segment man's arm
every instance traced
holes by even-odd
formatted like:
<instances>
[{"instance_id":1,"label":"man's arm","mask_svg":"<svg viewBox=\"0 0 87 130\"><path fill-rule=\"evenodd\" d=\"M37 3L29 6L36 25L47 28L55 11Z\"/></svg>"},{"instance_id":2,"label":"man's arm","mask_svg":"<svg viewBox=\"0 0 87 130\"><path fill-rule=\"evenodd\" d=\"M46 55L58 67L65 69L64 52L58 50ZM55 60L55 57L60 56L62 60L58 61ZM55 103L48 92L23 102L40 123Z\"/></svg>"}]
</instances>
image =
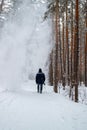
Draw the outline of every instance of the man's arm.
<instances>
[{"instance_id":1,"label":"man's arm","mask_svg":"<svg viewBox=\"0 0 87 130\"><path fill-rule=\"evenodd\" d=\"M38 82L38 75L36 73L36 78L35 79L37 84Z\"/></svg>"},{"instance_id":2,"label":"man's arm","mask_svg":"<svg viewBox=\"0 0 87 130\"><path fill-rule=\"evenodd\" d=\"M43 72L43 76L44 84L45 86L45 74Z\"/></svg>"}]
</instances>

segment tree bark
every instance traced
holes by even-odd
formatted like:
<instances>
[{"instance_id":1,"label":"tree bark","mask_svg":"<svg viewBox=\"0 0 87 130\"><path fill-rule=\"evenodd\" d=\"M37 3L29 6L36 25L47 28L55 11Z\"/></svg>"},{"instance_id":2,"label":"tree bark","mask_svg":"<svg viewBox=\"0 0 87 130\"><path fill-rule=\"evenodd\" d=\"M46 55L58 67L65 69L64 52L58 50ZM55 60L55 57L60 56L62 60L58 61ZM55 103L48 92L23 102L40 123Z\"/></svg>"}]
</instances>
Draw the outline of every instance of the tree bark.
<instances>
[{"instance_id":1,"label":"tree bark","mask_svg":"<svg viewBox=\"0 0 87 130\"><path fill-rule=\"evenodd\" d=\"M57 93L58 91L58 0L56 0L56 7L55 18L56 16L55 21L56 34L56 38L54 39L56 39L55 48L55 62L54 75L54 92Z\"/></svg>"},{"instance_id":2,"label":"tree bark","mask_svg":"<svg viewBox=\"0 0 87 130\"><path fill-rule=\"evenodd\" d=\"M85 47L85 85L87 88L87 11L86 12L86 21L85 19L86 23L86 34ZM86 9L87 10L87 7Z\"/></svg>"},{"instance_id":3,"label":"tree bark","mask_svg":"<svg viewBox=\"0 0 87 130\"><path fill-rule=\"evenodd\" d=\"M79 0L76 0L76 4L75 17L75 22L76 20L75 27L75 49L74 47L75 53L74 51L75 55L75 61L74 59L75 65L75 69L74 67L75 71L74 69L75 75L75 102L78 102L78 59L79 55L78 57L79 51Z\"/></svg>"}]
</instances>

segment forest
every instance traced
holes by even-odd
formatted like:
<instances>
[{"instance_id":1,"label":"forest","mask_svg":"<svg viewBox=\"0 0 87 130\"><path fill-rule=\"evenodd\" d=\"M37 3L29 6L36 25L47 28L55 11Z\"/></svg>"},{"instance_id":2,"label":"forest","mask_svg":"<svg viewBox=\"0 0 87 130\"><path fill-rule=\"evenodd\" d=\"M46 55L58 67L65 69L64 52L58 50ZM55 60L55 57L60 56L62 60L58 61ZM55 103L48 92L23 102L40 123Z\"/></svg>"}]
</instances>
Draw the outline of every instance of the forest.
<instances>
[{"instance_id":1,"label":"forest","mask_svg":"<svg viewBox=\"0 0 87 130\"><path fill-rule=\"evenodd\" d=\"M44 19L46 19L49 17L51 18L52 22L52 41L54 45L52 46L54 46L50 54L49 76L49 83L54 86L54 92L58 92L58 86L57 88L58 83L62 83L63 87L64 90L66 85L68 85L70 88L69 97L71 97L71 95L73 99L73 95L72 91L74 91L75 95L75 102L78 102L78 88L79 84L81 85L82 81L87 87L87 1L85 0L54 0L50 2L48 2L48 9L46 13L45 11Z\"/></svg>"}]
</instances>

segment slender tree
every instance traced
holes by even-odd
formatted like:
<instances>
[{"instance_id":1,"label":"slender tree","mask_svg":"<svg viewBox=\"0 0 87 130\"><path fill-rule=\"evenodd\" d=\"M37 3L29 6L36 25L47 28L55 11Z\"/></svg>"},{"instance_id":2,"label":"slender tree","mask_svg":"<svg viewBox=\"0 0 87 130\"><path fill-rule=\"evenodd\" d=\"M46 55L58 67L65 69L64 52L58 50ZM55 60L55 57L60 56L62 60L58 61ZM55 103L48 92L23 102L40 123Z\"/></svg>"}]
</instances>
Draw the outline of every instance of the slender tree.
<instances>
[{"instance_id":1,"label":"slender tree","mask_svg":"<svg viewBox=\"0 0 87 130\"><path fill-rule=\"evenodd\" d=\"M69 84L69 37L68 32L69 34L68 27L68 0L66 0L66 80Z\"/></svg>"},{"instance_id":2,"label":"slender tree","mask_svg":"<svg viewBox=\"0 0 87 130\"><path fill-rule=\"evenodd\" d=\"M62 78L63 89L65 90L65 76L66 66L65 61L66 63L66 57L65 52L66 54L65 47L65 43L64 45L65 41L65 32L64 34L65 30L65 23L64 25L65 21L64 19L65 17L63 12L62 25L62 38L63 50L62 48L63 52L63 59L62 57L63 61L63 71L62 75L63 73Z\"/></svg>"},{"instance_id":3,"label":"slender tree","mask_svg":"<svg viewBox=\"0 0 87 130\"><path fill-rule=\"evenodd\" d=\"M53 49L50 55L50 59L49 72L49 82L50 86L53 86Z\"/></svg>"},{"instance_id":4,"label":"slender tree","mask_svg":"<svg viewBox=\"0 0 87 130\"><path fill-rule=\"evenodd\" d=\"M75 66L74 70L75 76L75 102L78 102L78 60L79 46L79 0L76 0L76 4L75 15L75 49L74 47L75 53L74 51L75 54L75 56L74 59L75 57L74 62Z\"/></svg>"},{"instance_id":5,"label":"slender tree","mask_svg":"<svg viewBox=\"0 0 87 130\"><path fill-rule=\"evenodd\" d=\"M85 46L85 84L87 88L87 4L86 6L86 16L85 20L86 26L86 33Z\"/></svg>"},{"instance_id":6,"label":"slender tree","mask_svg":"<svg viewBox=\"0 0 87 130\"><path fill-rule=\"evenodd\" d=\"M71 97L71 94L73 86L73 78L74 66L73 67L74 61L74 47L73 34L74 34L73 31L74 31L73 26L74 22L73 24L73 2L72 0L71 7L71 65L70 63L71 67L71 73L70 80L71 84L70 89L70 93L69 97Z\"/></svg>"},{"instance_id":7,"label":"slender tree","mask_svg":"<svg viewBox=\"0 0 87 130\"><path fill-rule=\"evenodd\" d=\"M56 92L57 94L58 90L58 7L59 9L58 5L58 3L59 5L58 0L56 0L56 4L55 15L55 28L56 32L55 30L56 35L54 36L56 36L55 41L56 39L55 44L55 60L54 73L54 92Z\"/></svg>"}]
</instances>

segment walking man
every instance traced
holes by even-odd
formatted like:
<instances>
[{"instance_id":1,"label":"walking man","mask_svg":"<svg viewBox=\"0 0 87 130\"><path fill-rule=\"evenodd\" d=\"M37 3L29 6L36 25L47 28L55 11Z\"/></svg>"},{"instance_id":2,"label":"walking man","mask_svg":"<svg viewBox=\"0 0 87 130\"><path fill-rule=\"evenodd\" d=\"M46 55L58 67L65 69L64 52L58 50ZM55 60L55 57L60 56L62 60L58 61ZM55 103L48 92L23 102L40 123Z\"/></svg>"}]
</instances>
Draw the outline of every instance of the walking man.
<instances>
[{"instance_id":1,"label":"walking man","mask_svg":"<svg viewBox=\"0 0 87 130\"><path fill-rule=\"evenodd\" d=\"M36 79L37 89L38 94L39 92L42 93L43 88L43 84L46 84L44 83L45 81L45 74L43 73L41 67L36 75Z\"/></svg>"}]
</instances>

